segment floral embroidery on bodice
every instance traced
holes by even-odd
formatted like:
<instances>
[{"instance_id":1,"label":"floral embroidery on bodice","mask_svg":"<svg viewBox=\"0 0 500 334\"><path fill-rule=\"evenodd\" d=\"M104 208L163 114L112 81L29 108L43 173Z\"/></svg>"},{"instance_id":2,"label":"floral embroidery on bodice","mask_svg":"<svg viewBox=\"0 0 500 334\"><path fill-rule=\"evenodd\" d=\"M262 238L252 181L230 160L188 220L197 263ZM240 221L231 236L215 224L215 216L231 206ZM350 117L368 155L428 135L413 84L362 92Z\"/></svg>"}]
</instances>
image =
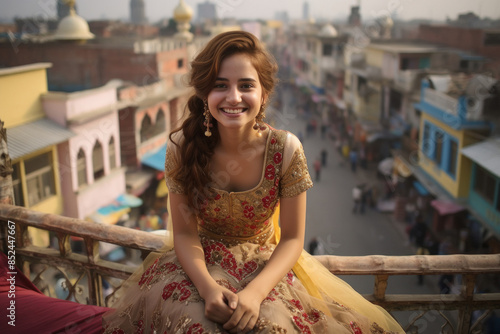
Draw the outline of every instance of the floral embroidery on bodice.
<instances>
[{"instance_id":1,"label":"floral embroidery on bodice","mask_svg":"<svg viewBox=\"0 0 500 334\"><path fill-rule=\"evenodd\" d=\"M200 235L232 244L242 242L264 243L273 233L271 219L280 197L290 197L295 196L308 189L313 185L308 172L306 158L301 147L294 152L289 166L283 172L283 156L288 132L271 128L266 143L266 148L261 180L257 186L250 190L237 192L230 192L213 188L213 196L202 204L201 209L197 216ZM182 186L167 176L167 184L171 192L182 193ZM166 174L172 169L175 162L172 151L168 149L166 155Z\"/></svg>"},{"instance_id":2,"label":"floral embroidery on bodice","mask_svg":"<svg viewBox=\"0 0 500 334\"><path fill-rule=\"evenodd\" d=\"M203 204L198 218L199 224L203 229L218 235L245 238L253 236L260 233L271 225L270 219L279 200L279 183L282 167L284 143L286 138L286 132L282 131L271 130L267 139L265 156L262 175L260 183L252 189L246 191L236 192L229 192L222 190L214 189L215 193L212 199L207 201Z\"/></svg>"}]
</instances>

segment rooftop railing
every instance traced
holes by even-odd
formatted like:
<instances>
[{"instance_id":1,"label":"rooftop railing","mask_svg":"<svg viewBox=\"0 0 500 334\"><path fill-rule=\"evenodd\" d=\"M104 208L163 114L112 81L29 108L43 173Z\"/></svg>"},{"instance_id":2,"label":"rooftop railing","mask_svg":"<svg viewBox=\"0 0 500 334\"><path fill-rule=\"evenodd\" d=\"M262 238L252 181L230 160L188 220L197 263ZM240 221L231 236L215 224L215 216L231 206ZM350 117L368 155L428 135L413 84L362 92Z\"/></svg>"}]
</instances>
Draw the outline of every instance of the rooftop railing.
<instances>
[{"instance_id":1,"label":"rooftop railing","mask_svg":"<svg viewBox=\"0 0 500 334\"><path fill-rule=\"evenodd\" d=\"M0 231L2 250L6 254L15 247L16 263L31 280L46 294L54 296L54 283L57 278L65 288L65 299L87 304L111 306L121 283L136 269L137 265L122 262L118 263L101 258L99 250L102 243L121 246L127 249L135 249L142 258L150 252L158 250L164 245L162 237L151 233L118 226L96 224L76 219L33 211L22 207L0 204ZM409 333L419 333L416 323L430 311L438 312L444 320L442 333L480 333L484 320L495 310L500 308L500 293L476 293L475 288L477 276L487 274L499 275L500 271L500 254L488 255L404 256L370 256L352 257L327 255L316 257L335 275L366 275L375 277L373 292L365 296L368 300L383 307L390 312L417 310L418 315L402 327ZM402 275L441 275L443 274L462 275L463 282L460 294L386 294L390 277ZM30 243L28 228L34 228L49 232L57 247L37 247ZM83 244L83 249L77 252L71 247L70 238L79 238ZM444 313L447 309L458 311L458 317L450 320ZM472 322L474 310L481 310L481 315ZM48 274L51 269L57 274ZM103 288L104 283L109 288Z\"/></svg>"}]
</instances>

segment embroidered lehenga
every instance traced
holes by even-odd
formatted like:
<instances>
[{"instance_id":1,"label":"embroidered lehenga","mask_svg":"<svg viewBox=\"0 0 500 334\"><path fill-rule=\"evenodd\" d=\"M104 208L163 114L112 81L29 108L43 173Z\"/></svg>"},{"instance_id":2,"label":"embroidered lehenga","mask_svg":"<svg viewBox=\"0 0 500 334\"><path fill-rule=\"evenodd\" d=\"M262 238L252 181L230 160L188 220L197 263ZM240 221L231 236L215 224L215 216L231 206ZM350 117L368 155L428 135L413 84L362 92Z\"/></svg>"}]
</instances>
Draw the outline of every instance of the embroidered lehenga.
<instances>
[{"instance_id":1,"label":"embroidered lehenga","mask_svg":"<svg viewBox=\"0 0 500 334\"><path fill-rule=\"evenodd\" d=\"M231 193L215 189L213 198L204 204L198 215L199 234L209 272L218 283L234 292L242 290L265 266L279 240L279 228L274 214L278 206L280 197L293 197L313 186L308 172L306 160L302 148L296 150L287 169L282 170L285 143L288 135L286 131L271 129L268 135L262 177L259 185L248 191ZM333 275L304 250L298 262L268 295L262 303L259 318L253 333L403 333L402 329L387 312L367 301L344 282ZM104 316L105 333L225 333L221 326L207 320L204 315L204 303L188 276L183 271L174 250L150 255L141 269L126 282L126 293L115 306L117 309ZM172 151L168 148L166 156L166 172L170 170L175 162ZM182 186L167 178L169 192L182 193Z\"/></svg>"}]
</instances>

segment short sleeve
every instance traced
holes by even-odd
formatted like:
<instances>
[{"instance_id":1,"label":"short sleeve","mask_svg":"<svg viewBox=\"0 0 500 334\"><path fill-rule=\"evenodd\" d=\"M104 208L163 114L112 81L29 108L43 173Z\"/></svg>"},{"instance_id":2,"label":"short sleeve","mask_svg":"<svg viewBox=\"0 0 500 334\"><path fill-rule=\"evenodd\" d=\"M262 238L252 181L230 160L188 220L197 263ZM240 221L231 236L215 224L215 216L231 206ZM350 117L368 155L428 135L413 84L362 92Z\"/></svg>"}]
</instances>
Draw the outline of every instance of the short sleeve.
<instances>
[{"instance_id":1,"label":"short sleeve","mask_svg":"<svg viewBox=\"0 0 500 334\"><path fill-rule=\"evenodd\" d=\"M178 194L184 194L183 188L179 182L173 178L170 174L172 170L176 167L177 161L173 150L170 145L168 145L165 157L165 178L167 186L170 192ZM172 145L174 144L169 143Z\"/></svg>"},{"instance_id":2,"label":"short sleeve","mask_svg":"<svg viewBox=\"0 0 500 334\"><path fill-rule=\"evenodd\" d=\"M282 177L280 184L280 197L292 197L296 196L312 187L313 183L308 170L307 162L302 146L296 149L293 155L290 163L288 167Z\"/></svg>"}]
</instances>

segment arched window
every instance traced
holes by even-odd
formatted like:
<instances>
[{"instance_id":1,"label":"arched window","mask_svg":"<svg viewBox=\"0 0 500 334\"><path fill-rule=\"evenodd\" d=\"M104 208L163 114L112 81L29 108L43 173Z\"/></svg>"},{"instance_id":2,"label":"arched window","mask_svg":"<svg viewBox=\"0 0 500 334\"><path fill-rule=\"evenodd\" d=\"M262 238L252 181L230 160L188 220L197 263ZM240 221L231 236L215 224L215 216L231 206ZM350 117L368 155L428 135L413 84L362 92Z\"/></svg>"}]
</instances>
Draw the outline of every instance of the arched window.
<instances>
[{"instance_id":1,"label":"arched window","mask_svg":"<svg viewBox=\"0 0 500 334\"><path fill-rule=\"evenodd\" d=\"M86 161L85 154L83 150L84 149L80 149L77 156L77 167L78 183L78 187L80 187L83 185L87 184L87 178Z\"/></svg>"},{"instance_id":2,"label":"arched window","mask_svg":"<svg viewBox=\"0 0 500 334\"><path fill-rule=\"evenodd\" d=\"M157 114L154 129L154 135L158 135L164 133L166 129L165 116L165 115L162 109L160 109Z\"/></svg>"},{"instance_id":3,"label":"arched window","mask_svg":"<svg viewBox=\"0 0 500 334\"><path fill-rule=\"evenodd\" d=\"M144 142L151 138L153 135L152 130L152 123L150 118L149 115L146 115L142 121L141 126L140 134L141 138L141 142Z\"/></svg>"},{"instance_id":4,"label":"arched window","mask_svg":"<svg viewBox=\"0 0 500 334\"><path fill-rule=\"evenodd\" d=\"M114 141L114 137L111 137L109 141L108 147L109 157L109 162L110 170L115 168L116 166L116 151Z\"/></svg>"},{"instance_id":5,"label":"arched window","mask_svg":"<svg viewBox=\"0 0 500 334\"><path fill-rule=\"evenodd\" d=\"M98 140L97 140L95 146L94 144L93 153L93 166L94 180L96 180L104 176L104 164L103 151L102 146Z\"/></svg>"}]
</instances>

